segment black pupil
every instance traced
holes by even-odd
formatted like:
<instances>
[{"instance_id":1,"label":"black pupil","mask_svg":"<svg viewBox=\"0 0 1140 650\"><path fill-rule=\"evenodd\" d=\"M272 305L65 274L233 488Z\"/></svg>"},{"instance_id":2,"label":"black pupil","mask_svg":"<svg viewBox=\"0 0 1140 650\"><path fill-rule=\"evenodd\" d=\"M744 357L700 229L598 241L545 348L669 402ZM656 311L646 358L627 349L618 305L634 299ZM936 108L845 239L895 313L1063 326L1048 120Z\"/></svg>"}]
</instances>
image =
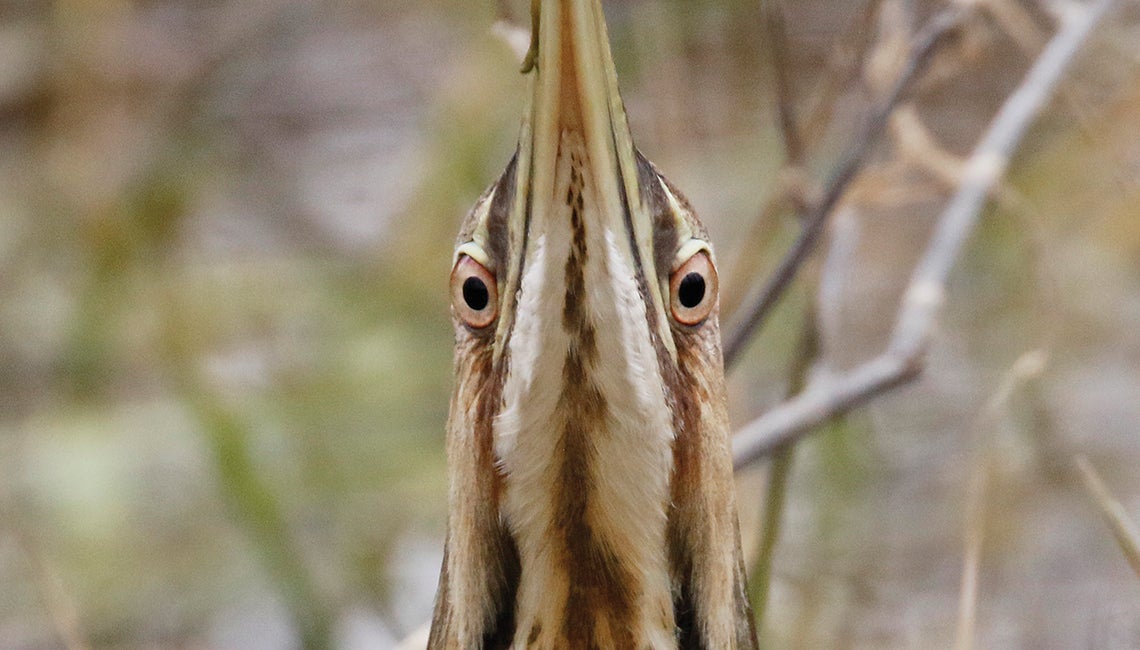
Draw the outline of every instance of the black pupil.
<instances>
[{"instance_id":1,"label":"black pupil","mask_svg":"<svg viewBox=\"0 0 1140 650\"><path fill-rule=\"evenodd\" d=\"M706 286L705 281L702 275L696 272L690 272L682 279L678 288L678 300L683 307L690 309L699 305L702 301L705 295Z\"/></svg>"},{"instance_id":2,"label":"black pupil","mask_svg":"<svg viewBox=\"0 0 1140 650\"><path fill-rule=\"evenodd\" d=\"M462 291L464 300L469 307L476 311L480 311L487 307L489 300L489 292L487 287L482 279L473 276L466 279L463 284ZM703 290L703 281L702 283L702 292Z\"/></svg>"}]
</instances>

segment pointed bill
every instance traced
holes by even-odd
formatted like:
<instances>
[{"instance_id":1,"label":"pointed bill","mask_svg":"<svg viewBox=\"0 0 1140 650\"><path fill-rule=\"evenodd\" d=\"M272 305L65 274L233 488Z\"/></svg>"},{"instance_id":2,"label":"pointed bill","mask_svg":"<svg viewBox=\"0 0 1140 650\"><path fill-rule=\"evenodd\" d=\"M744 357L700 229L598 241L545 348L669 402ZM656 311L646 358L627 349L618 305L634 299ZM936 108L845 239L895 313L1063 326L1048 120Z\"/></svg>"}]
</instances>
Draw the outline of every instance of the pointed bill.
<instances>
[{"instance_id":1,"label":"pointed bill","mask_svg":"<svg viewBox=\"0 0 1140 650\"><path fill-rule=\"evenodd\" d=\"M640 273L652 307L657 313L658 335L674 359L676 352L668 332L658 272L654 267L652 220L640 184L637 157L620 94L601 3L597 0L550 0L535 4L537 30L531 98L523 119L519 145L516 186L509 227L512 251L518 256L511 261L512 273L505 280L507 297L514 295L530 253L532 234L545 231L562 198L556 196L560 158L567 155L568 136L584 148L580 171L588 178L598 210L592 212L590 226L625 235L622 248L626 263ZM497 343L514 325L512 316L499 323Z\"/></svg>"}]
</instances>

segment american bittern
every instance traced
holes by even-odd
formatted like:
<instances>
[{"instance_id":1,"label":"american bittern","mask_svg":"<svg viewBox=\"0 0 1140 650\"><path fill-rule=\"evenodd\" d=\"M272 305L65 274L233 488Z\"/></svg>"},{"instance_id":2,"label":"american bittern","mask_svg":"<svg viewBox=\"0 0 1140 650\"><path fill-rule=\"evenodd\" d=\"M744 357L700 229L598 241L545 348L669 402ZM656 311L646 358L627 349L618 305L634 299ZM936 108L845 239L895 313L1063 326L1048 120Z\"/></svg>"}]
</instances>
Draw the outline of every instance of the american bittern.
<instances>
[{"instance_id":1,"label":"american bittern","mask_svg":"<svg viewBox=\"0 0 1140 650\"><path fill-rule=\"evenodd\" d=\"M514 160L462 223L451 281L456 337L456 383L448 425L449 531L428 648L753 648L757 643L747 600L735 505L718 315L717 273L706 232L683 197L632 145L598 0L536 0L533 89Z\"/></svg>"}]
</instances>

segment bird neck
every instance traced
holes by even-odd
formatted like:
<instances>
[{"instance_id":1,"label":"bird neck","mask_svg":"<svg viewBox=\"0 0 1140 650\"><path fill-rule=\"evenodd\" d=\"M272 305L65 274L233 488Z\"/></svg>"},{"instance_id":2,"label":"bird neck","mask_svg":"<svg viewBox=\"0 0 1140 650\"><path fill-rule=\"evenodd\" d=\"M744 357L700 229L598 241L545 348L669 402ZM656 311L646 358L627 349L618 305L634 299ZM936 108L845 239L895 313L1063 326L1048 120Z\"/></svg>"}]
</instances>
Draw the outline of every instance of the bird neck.
<instances>
[{"instance_id":1,"label":"bird neck","mask_svg":"<svg viewBox=\"0 0 1140 650\"><path fill-rule=\"evenodd\" d=\"M502 505L504 519L517 547L521 571L516 603L517 641L555 639L572 647L673 647L674 619L666 536L672 459L673 422L659 359L660 343L653 340L639 289L638 271L627 262L628 233L607 229L600 215L597 188L580 135L567 130L561 138L551 213L533 223L532 243L520 285L518 312L528 316L516 326L508 344L511 371L503 383L502 410L495 421L495 447L505 486Z\"/></svg>"}]
</instances>

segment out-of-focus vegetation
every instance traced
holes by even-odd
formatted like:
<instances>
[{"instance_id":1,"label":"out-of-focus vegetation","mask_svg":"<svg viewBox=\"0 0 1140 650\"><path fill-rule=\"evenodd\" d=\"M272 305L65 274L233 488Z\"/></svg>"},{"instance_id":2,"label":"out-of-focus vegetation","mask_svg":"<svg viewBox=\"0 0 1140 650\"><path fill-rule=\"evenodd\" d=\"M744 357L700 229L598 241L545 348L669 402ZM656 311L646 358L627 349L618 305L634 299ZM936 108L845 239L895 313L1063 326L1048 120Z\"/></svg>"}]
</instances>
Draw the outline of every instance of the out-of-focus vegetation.
<instances>
[{"instance_id":1,"label":"out-of-focus vegetation","mask_svg":"<svg viewBox=\"0 0 1140 650\"><path fill-rule=\"evenodd\" d=\"M490 30L497 17L523 17L526 3L273 0L0 1L0 648L385 648L428 619L441 552L447 487L442 445L451 374L446 282L456 224L511 154L525 87L514 54ZM829 426L795 453L763 637L775 647L942 647L953 642L966 534L982 531L976 641L980 647L1135 647L1140 644L1140 583L1082 486L1072 458L1084 453L1128 514L1140 515L1140 6L1120 1L1032 132L955 275L923 380ZM894 69L888 39L920 24L937 3L786 2L794 108L810 138L799 175L786 170L759 2L623 1L606 4L635 138L709 222L725 274L727 303L774 263L796 229L789 209L755 225L761 205L797 181L810 188L824 177ZM897 129L846 198L857 217L858 243L842 295L822 321L822 363L842 368L879 351L889 331L899 292L955 179L929 148L907 158ZM994 0L919 85L912 109L945 152L963 156L1053 30L1046 2ZM742 423L784 397L810 282L796 289L732 378L733 414ZM1016 360L1032 350L1044 364L991 410L984 408ZM755 537L761 492L747 475L740 481L746 538Z\"/></svg>"}]
</instances>

